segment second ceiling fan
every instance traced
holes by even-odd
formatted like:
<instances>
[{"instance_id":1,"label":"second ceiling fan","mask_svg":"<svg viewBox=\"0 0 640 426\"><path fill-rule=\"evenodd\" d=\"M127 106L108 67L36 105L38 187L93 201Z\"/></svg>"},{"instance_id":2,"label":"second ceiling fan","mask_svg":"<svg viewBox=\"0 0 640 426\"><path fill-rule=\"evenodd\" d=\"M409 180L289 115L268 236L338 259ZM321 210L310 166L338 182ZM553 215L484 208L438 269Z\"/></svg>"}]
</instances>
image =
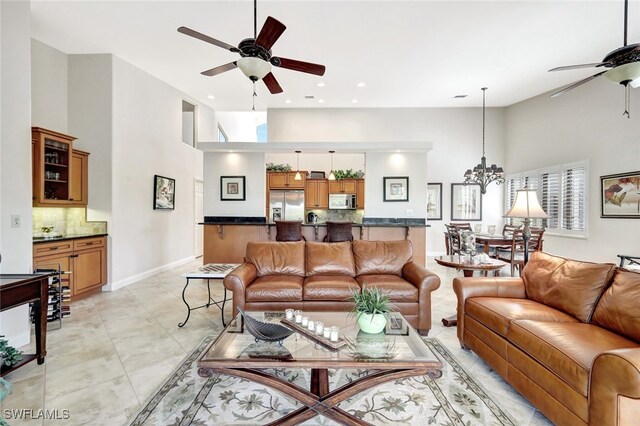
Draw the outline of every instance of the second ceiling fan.
<instances>
[{"instance_id":1,"label":"second ceiling fan","mask_svg":"<svg viewBox=\"0 0 640 426\"><path fill-rule=\"evenodd\" d=\"M243 39L236 47L181 25L177 31L238 54L242 57L236 61L212 68L201 73L206 76L214 76L233 69L238 68L254 83L260 79L264 82L270 93L275 94L283 92L282 88L271 71L271 66L322 76L325 72L325 66L317 64L290 59L282 57L272 56L272 47L285 30L286 26L271 16L267 18L259 34L257 32L257 1L254 0L254 37Z\"/></svg>"}]
</instances>

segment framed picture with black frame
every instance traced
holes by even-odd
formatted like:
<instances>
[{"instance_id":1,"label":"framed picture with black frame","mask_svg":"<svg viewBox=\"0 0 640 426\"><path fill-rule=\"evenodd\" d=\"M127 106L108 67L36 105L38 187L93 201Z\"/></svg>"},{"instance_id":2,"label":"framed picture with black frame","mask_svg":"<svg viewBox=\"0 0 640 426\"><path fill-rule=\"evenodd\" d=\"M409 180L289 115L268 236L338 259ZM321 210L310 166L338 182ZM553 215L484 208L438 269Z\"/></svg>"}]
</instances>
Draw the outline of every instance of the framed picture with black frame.
<instances>
[{"instance_id":1,"label":"framed picture with black frame","mask_svg":"<svg viewBox=\"0 0 640 426\"><path fill-rule=\"evenodd\" d=\"M600 176L601 198L601 218L628 218L640 219L640 171L631 172Z\"/></svg>"},{"instance_id":2,"label":"framed picture with black frame","mask_svg":"<svg viewBox=\"0 0 640 426\"><path fill-rule=\"evenodd\" d=\"M452 183L451 186L451 221L458 221L464 220L468 221L482 221L482 197L480 185L478 184Z\"/></svg>"},{"instance_id":3,"label":"framed picture with black frame","mask_svg":"<svg viewBox=\"0 0 640 426\"><path fill-rule=\"evenodd\" d=\"M427 195L426 199L427 203L426 208L426 216L427 220L442 220L442 183L427 183Z\"/></svg>"},{"instance_id":4,"label":"framed picture with black frame","mask_svg":"<svg viewBox=\"0 0 640 426\"><path fill-rule=\"evenodd\" d=\"M242 201L246 200L246 193L245 176L220 176L220 196L221 201Z\"/></svg>"},{"instance_id":5,"label":"framed picture with black frame","mask_svg":"<svg viewBox=\"0 0 640 426\"><path fill-rule=\"evenodd\" d=\"M157 175L154 175L154 199L153 210L173 210L175 207L175 179Z\"/></svg>"},{"instance_id":6,"label":"framed picture with black frame","mask_svg":"<svg viewBox=\"0 0 640 426\"><path fill-rule=\"evenodd\" d=\"M407 202L409 199L409 177L383 177L383 194L384 192L383 201L386 202Z\"/></svg>"}]
</instances>

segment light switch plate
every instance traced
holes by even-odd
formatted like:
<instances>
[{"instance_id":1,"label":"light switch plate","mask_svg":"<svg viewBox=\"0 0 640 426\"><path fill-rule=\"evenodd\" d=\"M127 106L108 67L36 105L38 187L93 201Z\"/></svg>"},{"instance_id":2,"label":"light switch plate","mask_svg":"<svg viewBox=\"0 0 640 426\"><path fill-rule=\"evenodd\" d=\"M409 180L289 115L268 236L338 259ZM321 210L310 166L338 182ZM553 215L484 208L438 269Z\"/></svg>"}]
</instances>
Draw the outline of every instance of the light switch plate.
<instances>
[{"instance_id":1,"label":"light switch plate","mask_svg":"<svg viewBox=\"0 0 640 426\"><path fill-rule=\"evenodd\" d=\"M11 215L11 227L14 228L20 228L21 226L21 220L20 215Z\"/></svg>"}]
</instances>

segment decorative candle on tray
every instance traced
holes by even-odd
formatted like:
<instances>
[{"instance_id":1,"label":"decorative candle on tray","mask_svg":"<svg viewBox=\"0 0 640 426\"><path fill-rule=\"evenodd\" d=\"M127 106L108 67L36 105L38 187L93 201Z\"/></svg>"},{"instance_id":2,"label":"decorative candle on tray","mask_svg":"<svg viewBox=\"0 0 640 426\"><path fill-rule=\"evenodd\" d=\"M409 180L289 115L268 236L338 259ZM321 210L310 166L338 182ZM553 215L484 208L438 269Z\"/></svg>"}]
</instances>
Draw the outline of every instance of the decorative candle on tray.
<instances>
[{"instance_id":1,"label":"decorative candle on tray","mask_svg":"<svg viewBox=\"0 0 640 426\"><path fill-rule=\"evenodd\" d=\"M327 339L330 339L331 333L331 328L333 327L325 327L323 331L323 337Z\"/></svg>"},{"instance_id":2,"label":"decorative candle on tray","mask_svg":"<svg viewBox=\"0 0 640 426\"><path fill-rule=\"evenodd\" d=\"M302 322L303 311L299 310L295 310L294 312L295 322L299 324Z\"/></svg>"},{"instance_id":3,"label":"decorative candle on tray","mask_svg":"<svg viewBox=\"0 0 640 426\"><path fill-rule=\"evenodd\" d=\"M309 319L308 322L308 329L311 331L315 331L315 323L314 321Z\"/></svg>"},{"instance_id":4,"label":"decorative candle on tray","mask_svg":"<svg viewBox=\"0 0 640 426\"><path fill-rule=\"evenodd\" d=\"M315 333L319 335L322 335L324 330L324 323L321 321L316 321L315 324Z\"/></svg>"},{"instance_id":5,"label":"decorative candle on tray","mask_svg":"<svg viewBox=\"0 0 640 426\"><path fill-rule=\"evenodd\" d=\"M302 316L301 325L304 327L308 327L308 324L309 320L308 316Z\"/></svg>"},{"instance_id":6,"label":"decorative candle on tray","mask_svg":"<svg viewBox=\"0 0 640 426\"><path fill-rule=\"evenodd\" d=\"M333 326L332 328L331 326L330 340L333 342L337 342L339 337L339 327L335 326Z\"/></svg>"},{"instance_id":7,"label":"decorative candle on tray","mask_svg":"<svg viewBox=\"0 0 640 426\"><path fill-rule=\"evenodd\" d=\"M292 309L286 309L285 312L285 318L288 320L293 320L294 318L294 310Z\"/></svg>"}]
</instances>

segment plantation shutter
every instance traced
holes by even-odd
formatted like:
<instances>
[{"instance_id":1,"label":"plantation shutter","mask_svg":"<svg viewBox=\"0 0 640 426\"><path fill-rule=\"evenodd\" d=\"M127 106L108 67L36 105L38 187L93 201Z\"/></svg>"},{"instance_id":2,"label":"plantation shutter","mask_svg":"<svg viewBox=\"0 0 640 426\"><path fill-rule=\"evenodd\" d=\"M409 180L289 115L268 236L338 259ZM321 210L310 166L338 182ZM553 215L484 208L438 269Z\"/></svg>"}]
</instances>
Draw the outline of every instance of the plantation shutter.
<instances>
[{"instance_id":1,"label":"plantation shutter","mask_svg":"<svg viewBox=\"0 0 640 426\"><path fill-rule=\"evenodd\" d=\"M586 193L586 172L585 167L575 167L562 171L562 200L563 198L561 229L572 231L584 231L586 228L586 214L585 209L586 201L585 197Z\"/></svg>"}]
</instances>

